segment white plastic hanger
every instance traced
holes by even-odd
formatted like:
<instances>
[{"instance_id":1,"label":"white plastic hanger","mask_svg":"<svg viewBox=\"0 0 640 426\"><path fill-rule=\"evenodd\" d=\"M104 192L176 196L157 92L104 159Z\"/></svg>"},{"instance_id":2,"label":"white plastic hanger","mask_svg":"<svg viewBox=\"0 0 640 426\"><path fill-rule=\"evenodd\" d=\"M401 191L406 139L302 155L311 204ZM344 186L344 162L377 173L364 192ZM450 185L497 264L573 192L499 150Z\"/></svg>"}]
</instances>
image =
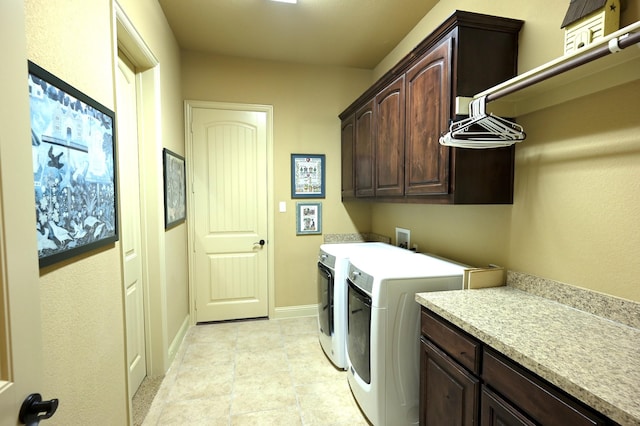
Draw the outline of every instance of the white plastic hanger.
<instances>
[{"instance_id":1,"label":"white plastic hanger","mask_svg":"<svg viewBox=\"0 0 640 426\"><path fill-rule=\"evenodd\" d=\"M442 145L455 147L480 149L493 148L508 146L525 139L526 135L523 130L522 126L501 117L486 113L486 96L472 100L469 106L469 117L451 124L448 132L440 137L439 141Z\"/></svg>"}]
</instances>

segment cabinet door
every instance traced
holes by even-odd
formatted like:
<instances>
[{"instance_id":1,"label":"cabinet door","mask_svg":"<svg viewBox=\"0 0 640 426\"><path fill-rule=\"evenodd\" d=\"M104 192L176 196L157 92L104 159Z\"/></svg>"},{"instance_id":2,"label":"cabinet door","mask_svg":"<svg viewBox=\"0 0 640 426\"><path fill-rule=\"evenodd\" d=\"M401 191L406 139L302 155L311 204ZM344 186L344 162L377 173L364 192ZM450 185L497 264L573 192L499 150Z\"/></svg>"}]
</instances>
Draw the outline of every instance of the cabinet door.
<instances>
[{"instance_id":1,"label":"cabinet door","mask_svg":"<svg viewBox=\"0 0 640 426\"><path fill-rule=\"evenodd\" d=\"M479 380L465 369L455 362L428 340L422 339L421 344L420 413L420 424L424 426L466 426L477 425L479 408L480 386Z\"/></svg>"},{"instance_id":2,"label":"cabinet door","mask_svg":"<svg viewBox=\"0 0 640 426\"><path fill-rule=\"evenodd\" d=\"M449 193L450 148L440 145L439 140L440 135L447 127L450 115L451 77L451 60L452 40L447 39L428 53L406 73L406 129L405 160L405 195L432 195Z\"/></svg>"},{"instance_id":3,"label":"cabinet door","mask_svg":"<svg viewBox=\"0 0 640 426\"><path fill-rule=\"evenodd\" d=\"M352 115L341 122L341 129L341 192L343 200L350 199L355 197L354 178L354 143L355 133L354 116Z\"/></svg>"},{"instance_id":4,"label":"cabinet door","mask_svg":"<svg viewBox=\"0 0 640 426\"><path fill-rule=\"evenodd\" d=\"M355 118L355 187L356 197L372 197L375 195L373 170L374 166L374 148L373 137L374 125L373 116L374 101L373 99L356 111Z\"/></svg>"},{"instance_id":5,"label":"cabinet door","mask_svg":"<svg viewBox=\"0 0 640 426\"><path fill-rule=\"evenodd\" d=\"M485 386L483 386L481 400L481 426L535 426L536 424L529 419L510 404Z\"/></svg>"},{"instance_id":6,"label":"cabinet door","mask_svg":"<svg viewBox=\"0 0 640 426\"><path fill-rule=\"evenodd\" d=\"M375 196L401 196L404 192L404 152L405 120L405 105L404 76L401 76L375 96L375 107L374 116L376 120L375 143Z\"/></svg>"},{"instance_id":7,"label":"cabinet door","mask_svg":"<svg viewBox=\"0 0 640 426\"><path fill-rule=\"evenodd\" d=\"M590 408L578 402L557 388L545 382L537 376L499 353L485 347L482 364L482 376L485 382L498 393L506 398L515 406L538 424L547 425L600 426L608 424L608 420Z\"/></svg>"}]
</instances>

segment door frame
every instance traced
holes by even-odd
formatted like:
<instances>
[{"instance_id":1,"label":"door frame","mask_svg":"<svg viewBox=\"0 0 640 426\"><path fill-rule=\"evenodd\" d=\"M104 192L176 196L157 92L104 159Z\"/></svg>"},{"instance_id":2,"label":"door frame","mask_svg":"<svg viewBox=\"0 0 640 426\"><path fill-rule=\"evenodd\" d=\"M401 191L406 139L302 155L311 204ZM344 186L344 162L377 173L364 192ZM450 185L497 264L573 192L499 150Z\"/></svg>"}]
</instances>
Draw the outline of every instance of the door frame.
<instances>
[{"instance_id":1,"label":"door frame","mask_svg":"<svg viewBox=\"0 0 640 426\"><path fill-rule=\"evenodd\" d=\"M36 223L33 180L32 149L28 141L30 137L29 98L27 82L27 45L24 4L23 0L12 0L0 2L0 39L13 40L0 50L7 62L0 86L5 96L4 106L0 107L0 127L3 132L0 136L0 305L0 388L0 425L16 425L21 402L32 392L55 391L43 389L44 363L46 356L43 352L42 336L41 287L37 254ZM42 394L45 400L58 395Z\"/></svg>"},{"instance_id":2,"label":"door frame","mask_svg":"<svg viewBox=\"0 0 640 426\"><path fill-rule=\"evenodd\" d=\"M117 81L121 78L126 81L133 81L133 95L135 106L133 117L135 126L135 135L134 139L137 162L128 164L136 164L135 173L137 185L137 196L133 198L127 196L131 190L123 182L123 178L134 179L131 175L123 176L126 172L122 158L133 153L130 149L123 149L131 142L128 138L131 134L122 134L123 113L119 113L119 124L116 128L118 141L117 157L119 177L118 182L118 189L120 204L120 212L119 217L123 291L125 331L126 341L127 379L130 396L132 398L142 381L147 375L147 356L146 351L148 339L145 322L147 308L145 295L146 289L145 272L143 267L146 256L142 244L142 231L143 221L141 195L143 188L141 184L139 163L140 149L138 134L139 121L138 117L139 79L134 70L135 68L125 53L118 55L117 72L123 75L115 80ZM131 325L136 319L130 317L128 291L131 287L131 275L127 278L130 266L128 266L126 252L129 244L137 240L137 244L133 244L136 255L136 265L139 261L139 274L135 275L139 282L133 285L138 288L136 298L141 297L142 307L137 302L135 312L141 314L141 323L135 322L137 327L132 330ZM144 378L132 389L130 349L128 345L134 333L138 338L139 327L142 327L142 335L143 339L140 350L143 364L136 369L136 383L142 371L139 370L144 366ZM128 233L123 228L131 225L128 214L123 214L123 209L137 209L135 230L136 235L130 242ZM121 84L131 88L126 83L116 84L116 99L122 94L125 98ZM120 99L116 100L116 109L121 106ZM123 143L126 139L127 145ZM122 70L126 67L126 72Z\"/></svg>"},{"instance_id":3,"label":"door frame","mask_svg":"<svg viewBox=\"0 0 640 426\"><path fill-rule=\"evenodd\" d=\"M193 197L193 184L194 174L192 166L193 158L192 112L194 108L265 112L267 116L266 142L267 146L267 239L267 254L268 318L275 318L275 299L274 244L274 196L273 145L273 105L233 103L208 101L184 100L185 118L185 142L186 164L188 181L187 186L188 217L189 271L189 312L191 325L196 323L195 306L196 306L195 265L194 255L195 251L195 209Z\"/></svg>"},{"instance_id":4,"label":"door frame","mask_svg":"<svg viewBox=\"0 0 640 426\"><path fill-rule=\"evenodd\" d=\"M136 67L138 110L140 186L143 190L140 197L141 209L141 248L145 261L142 266L142 273L144 281L145 341L147 372L147 377L159 377L165 375L178 348L169 345L167 334L166 307L166 278L163 204L162 179L162 140L160 100L160 65L159 61L145 42L116 0L113 4L113 14L114 74L115 79L117 63L118 48L122 50ZM123 363L123 368L127 369L126 356Z\"/></svg>"}]
</instances>

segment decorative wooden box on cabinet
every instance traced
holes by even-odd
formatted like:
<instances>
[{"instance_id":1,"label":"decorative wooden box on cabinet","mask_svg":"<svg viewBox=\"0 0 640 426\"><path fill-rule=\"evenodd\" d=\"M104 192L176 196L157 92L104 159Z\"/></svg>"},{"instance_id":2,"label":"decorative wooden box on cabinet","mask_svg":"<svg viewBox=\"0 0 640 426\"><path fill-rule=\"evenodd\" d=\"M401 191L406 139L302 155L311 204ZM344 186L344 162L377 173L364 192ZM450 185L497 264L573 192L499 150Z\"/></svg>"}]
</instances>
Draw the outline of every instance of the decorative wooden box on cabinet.
<instances>
[{"instance_id":1,"label":"decorative wooden box on cabinet","mask_svg":"<svg viewBox=\"0 0 640 426\"><path fill-rule=\"evenodd\" d=\"M384 201L405 202L472 204L507 204L513 202L513 181L514 147L479 150L444 147L439 144L439 137L448 127L450 120L455 119L452 101L457 96L470 96L516 75L518 36L523 21L459 11L457 11L347 108L340 116L342 124L343 199L374 199Z\"/></svg>"},{"instance_id":2,"label":"decorative wooden box on cabinet","mask_svg":"<svg viewBox=\"0 0 640 426\"><path fill-rule=\"evenodd\" d=\"M579 401L476 339L424 307L421 311L420 396L420 424L424 426L438 425L527 426L539 425L610 426L617 424Z\"/></svg>"}]
</instances>

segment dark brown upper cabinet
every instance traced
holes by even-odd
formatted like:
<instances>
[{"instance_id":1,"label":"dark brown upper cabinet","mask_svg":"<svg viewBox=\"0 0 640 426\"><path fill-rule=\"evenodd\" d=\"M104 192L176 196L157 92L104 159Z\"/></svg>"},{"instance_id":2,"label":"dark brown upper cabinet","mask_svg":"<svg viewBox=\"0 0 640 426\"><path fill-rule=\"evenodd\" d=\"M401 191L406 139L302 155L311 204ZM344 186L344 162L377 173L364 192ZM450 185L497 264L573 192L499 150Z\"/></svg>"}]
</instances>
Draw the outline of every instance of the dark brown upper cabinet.
<instances>
[{"instance_id":1,"label":"dark brown upper cabinet","mask_svg":"<svg viewBox=\"0 0 640 426\"><path fill-rule=\"evenodd\" d=\"M429 52L407 71L406 126L405 188L407 195L446 195L449 190L449 150L439 144L439 131L447 126L450 114L449 92L450 86L451 39L449 38Z\"/></svg>"},{"instance_id":2,"label":"dark brown upper cabinet","mask_svg":"<svg viewBox=\"0 0 640 426\"><path fill-rule=\"evenodd\" d=\"M402 196L404 188L404 167L405 107L405 78L401 76L375 96L374 108L376 127L374 131L375 151L374 159L375 175L374 179L376 196Z\"/></svg>"},{"instance_id":3,"label":"dark brown upper cabinet","mask_svg":"<svg viewBox=\"0 0 640 426\"><path fill-rule=\"evenodd\" d=\"M454 204L509 204L513 201L514 147L476 150L446 147L439 144L439 136L448 130L449 123L456 118L452 100L457 96L472 96L517 74L518 34L523 21L461 11L457 11L355 101L339 116L342 121L343 179L343 199L363 199L393 202L441 203ZM354 191L344 191L352 186Z\"/></svg>"},{"instance_id":4,"label":"dark brown upper cabinet","mask_svg":"<svg viewBox=\"0 0 640 426\"><path fill-rule=\"evenodd\" d=\"M374 100L372 99L357 109L355 116L355 148L354 152L355 190L356 197L371 197L375 196L374 179L374 127L375 123L374 118Z\"/></svg>"},{"instance_id":5,"label":"dark brown upper cabinet","mask_svg":"<svg viewBox=\"0 0 640 426\"><path fill-rule=\"evenodd\" d=\"M354 117L352 116L341 122L341 157L342 161L341 178L341 186L342 199L351 199L355 197L354 174L354 146L355 130Z\"/></svg>"}]
</instances>

